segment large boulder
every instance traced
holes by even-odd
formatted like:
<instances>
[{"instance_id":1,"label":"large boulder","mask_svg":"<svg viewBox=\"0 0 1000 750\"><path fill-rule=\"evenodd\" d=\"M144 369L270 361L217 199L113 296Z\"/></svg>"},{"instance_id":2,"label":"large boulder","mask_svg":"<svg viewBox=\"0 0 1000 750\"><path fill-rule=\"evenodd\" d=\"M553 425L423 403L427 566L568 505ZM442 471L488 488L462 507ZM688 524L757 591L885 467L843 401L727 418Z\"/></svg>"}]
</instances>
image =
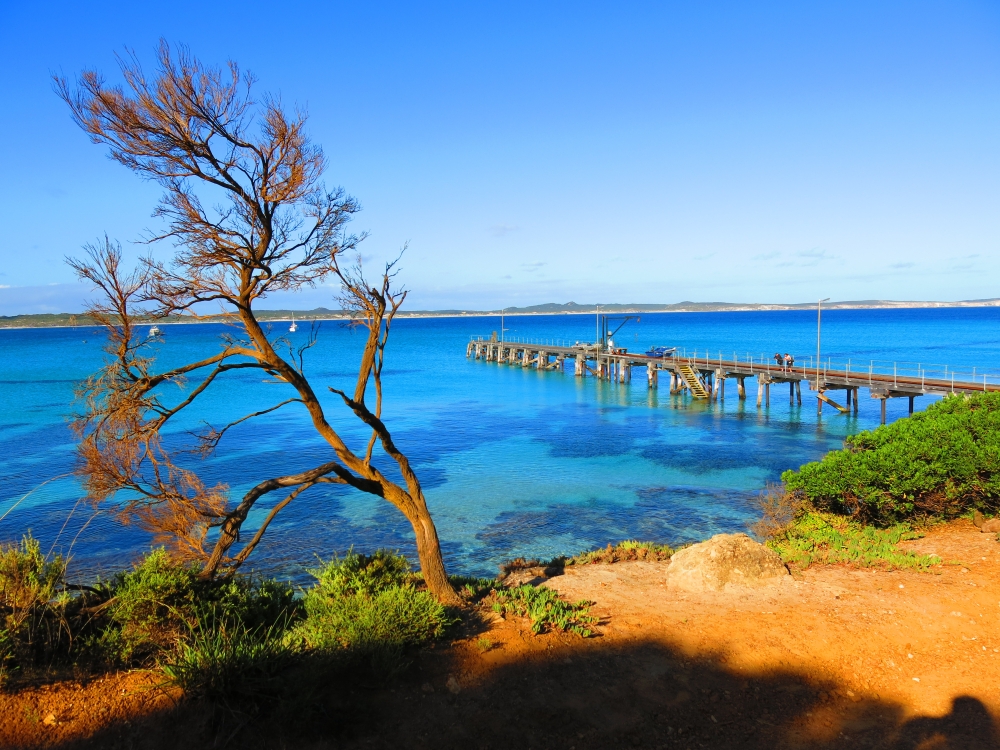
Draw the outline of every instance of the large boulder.
<instances>
[{"instance_id":1,"label":"large boulder","mask_svg":"<svg viewBox=\"0 0 1000 750\"><path fill-rule=\"evenodd\" d=\"M706 541L681 550L673 555L667 574L667 587L690 591L704 591L721 590L728 584L759 586L778 583L789 576L789 572L776 552L756 542L744 533L734 534L719 534Z\"/></svg>"}]
</instances>

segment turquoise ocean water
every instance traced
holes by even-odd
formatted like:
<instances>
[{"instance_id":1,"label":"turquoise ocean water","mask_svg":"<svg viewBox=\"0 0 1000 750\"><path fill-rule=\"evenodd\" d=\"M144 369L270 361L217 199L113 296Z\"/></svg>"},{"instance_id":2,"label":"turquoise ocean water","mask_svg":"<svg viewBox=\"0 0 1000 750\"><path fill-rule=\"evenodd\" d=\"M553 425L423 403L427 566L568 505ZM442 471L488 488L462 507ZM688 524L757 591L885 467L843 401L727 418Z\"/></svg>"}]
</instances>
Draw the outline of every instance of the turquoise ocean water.
<instances>
[{"instance_id":1,"label":"turquoise ocean water","mask_svg":"<svg viewBox=\"0 0 1000 750\"><path fill-rule=\"evenodd\" d=\"M677 544L724 531L743 530L752 512L748 503L770 480L841 445L845 435L878 425L878 404L862 391L860 415L816 414L815 396L804 390L802 407L789 406L786 387L773 387L770 409L756 409L752 381L748 381L748 401L738 402L732 380L724 402L710 405L647 389L644 371L623 385L466 359L465 345L471 335L488 335L500 327L499 317L397 320L387 352L385 418L399 446L411 457L425 488L451 571L492 575L501 561L518 555L550 557L632 537ZM72 553L72 568L81 578L115 569L149 548L150 538L136 527L124 527L79 501L72 437L67 425L75 384L100 364L101 332L79 328L0 330L0 517L18 503L0 522L0 541L17 538L30 528L46 549ZM828 311L823 315L823 355L861 363L896 360L1000 370L1000 308ZM320 486L303 495L281 514L253 559L254 567L302 580L304 567L353 546L362 551L386 546L414 554L408 524L388 503L342 488ZM615 342L634 351L656 344L745 356L791 351L801 363L815 349L815 312L649 314L622 329ZM302 470L327 460L329 453L295 405L233 429L201 469L208 482L227 481L234 497L266 477ZM325 400L333 424L361 451L366 435L325 386L351 389L361 335L328 321L306 359L307 372ZM287 385L263 382L258 374L240 374L211 388L197 417L219 424L289 397ZM540 339L593 340L594 315L507 317L507 336ZM165 326L166 336L153 346L166 367L217 350L223 325ZM905 416L906 400L889 401L889 419ZM193 418L172 428L181 431L198 426ZM305 338L307 326L301 324L294 337ZM263 502L253 520L270 508Z\"/></svg>"}]
</instances>

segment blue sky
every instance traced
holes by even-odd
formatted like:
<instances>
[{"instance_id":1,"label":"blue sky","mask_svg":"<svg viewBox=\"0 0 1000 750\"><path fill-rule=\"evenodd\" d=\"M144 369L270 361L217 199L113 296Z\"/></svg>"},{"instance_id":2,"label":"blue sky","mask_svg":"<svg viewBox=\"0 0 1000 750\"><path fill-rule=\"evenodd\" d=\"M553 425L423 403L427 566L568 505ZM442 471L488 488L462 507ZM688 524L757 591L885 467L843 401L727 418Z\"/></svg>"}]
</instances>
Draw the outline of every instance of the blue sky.
<instances>
[{"instance_id":1,"label":"blue sky","mask_svg":"<svg viewBox=\"0 0 1000 750\"><path fill-rule=\"evenodd\" d=\"M957 300L1000 296L1000 4L983 2L554 4L198 3L143 4L7 3L0 10L0 138L4 179L0 183L0 314L78 309L84 296L62 259L105 233L128 244L150 226L158 190L112 162L71 123L64 104L52 93L49 76L94 67L115 78L114 53L131 46L148 62L161 35L215 64L232 58L260 77L258 87L309 109L312 134L329 155L328 183L342 185L365 206L354 227L371 231L365 256L378 260L410 242L402 269L412 308L486 308L547 302L806 301L820 297ZM332 306L332 288L319 288L295 298L274 298L264 306Z\"/></svg>"}]
</instances>

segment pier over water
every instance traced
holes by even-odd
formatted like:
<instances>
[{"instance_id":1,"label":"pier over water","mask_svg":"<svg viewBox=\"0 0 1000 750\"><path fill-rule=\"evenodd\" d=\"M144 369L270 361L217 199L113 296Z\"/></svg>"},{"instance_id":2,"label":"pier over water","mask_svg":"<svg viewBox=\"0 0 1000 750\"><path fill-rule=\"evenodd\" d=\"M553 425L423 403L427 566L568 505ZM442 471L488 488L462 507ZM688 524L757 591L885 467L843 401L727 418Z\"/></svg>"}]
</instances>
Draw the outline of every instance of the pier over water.
<instances>
[{"instance_id":1,"label":"pier over water","mask_svg":"<svg viewBox=\"0 0 1000 750\"><path fill-rule=\"evenodd\" d=\"M940 396L1000 391L1000 372L917 363L841 360L808 358L802 364L785 365L765 356L745 356L679 351L635 353L601 344L576 343L554 340L500 340L494 337L473 337L467 344L466 356L506 365L565 372L570 360L576 377L590 376L618 383L631 383L634 368L644 368L648 389L658 389L661 375L669 378L670 394L686 393L697 399L716 401L725 399L726 380L735 380L739 400L746 399L746 379L754 379L757 385L756 402L758 407L770 406L771 385L787 384L790 403L802 404L802 383L817 395L817 410L820 414L825 404L841 413L858 412L860 390L867 390L871 398L880 401L881 423L885 424L886 400L892 398L909 398L909 413L913 412L915 398L926 395ZM845 391L844 404L837 403L828 393Z\"/></svg>"}]
</instances>

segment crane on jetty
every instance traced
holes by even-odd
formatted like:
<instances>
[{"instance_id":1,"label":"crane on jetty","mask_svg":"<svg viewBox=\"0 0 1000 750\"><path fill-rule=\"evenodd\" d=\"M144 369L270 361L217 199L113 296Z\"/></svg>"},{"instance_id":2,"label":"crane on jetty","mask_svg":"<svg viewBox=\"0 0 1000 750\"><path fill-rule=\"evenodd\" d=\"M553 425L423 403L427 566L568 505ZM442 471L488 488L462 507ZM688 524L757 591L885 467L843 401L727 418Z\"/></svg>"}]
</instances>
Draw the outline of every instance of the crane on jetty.
<instances>
[{"instance_id":1,"label":"crane on jetty","mask_svg":"<svg viewBox=\"0 0 1000 750\"><path fill-rule=\"evenodd\" d=\"M739 399L746 399L746 380L753 377L757 384L757 406L769 406L771 385L788 384L790 403L802 403L801 385L804 381L817 396L817 410L821 414L824 403L841 413L858 412L859 391L864 387L872 398L880 401L882 424L886 419L886 401L892 398L909 398L909 413L913 412L915 398L921 396L1000 392L1000 372L988 372L978 368L955 369L946 365L809 358L802 364L784 365L762 355L728 356L659 347L644 353L632 353L609 345L607 322L597 343L520 339L500 341L495 335L473 337L467 344L466 356L500 364L545 370L565 371L568 360L572 360L575 377L591 376L622 384L631 382L633 368L645 368L649 389L657 389L661 373L670 376L670 393L688 393L694 398L709 401L724 400L726 380L735 379ZM828 393L845 390L846 405L837 404Z\"/></svg>"}]
</instances>

